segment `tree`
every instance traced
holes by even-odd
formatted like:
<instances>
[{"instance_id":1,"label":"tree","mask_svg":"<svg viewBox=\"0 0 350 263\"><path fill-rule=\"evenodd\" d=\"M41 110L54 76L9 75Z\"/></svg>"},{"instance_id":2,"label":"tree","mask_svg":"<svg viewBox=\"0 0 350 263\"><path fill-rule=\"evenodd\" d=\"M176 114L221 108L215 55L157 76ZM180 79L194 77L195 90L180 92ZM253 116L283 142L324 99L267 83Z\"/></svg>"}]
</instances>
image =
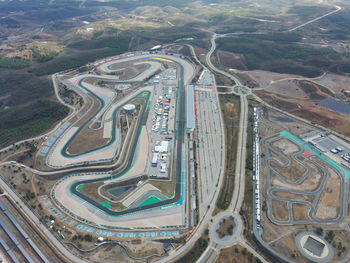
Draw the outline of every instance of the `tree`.
<instances>
[{"instance_id":1,"label":"tree","mask_svg":"<svg viewBox=\"0 0 350 263\"><path fill-rule=\"evenodd\" d=\"M90 242L92 241L92 235L88 234L87 233L84 237L85 241Z\"/></svg>"},{"instance_id":2,"label":"tree","mask_svg":"<svg viewBox=\"0 0 350 263\"><path fill-rule=\"evenodd\" d=\"M317 227L319 228L316 228L315 233L320 236L323 234L323 229L321 227Z\"/></svg>"}]
</instances>

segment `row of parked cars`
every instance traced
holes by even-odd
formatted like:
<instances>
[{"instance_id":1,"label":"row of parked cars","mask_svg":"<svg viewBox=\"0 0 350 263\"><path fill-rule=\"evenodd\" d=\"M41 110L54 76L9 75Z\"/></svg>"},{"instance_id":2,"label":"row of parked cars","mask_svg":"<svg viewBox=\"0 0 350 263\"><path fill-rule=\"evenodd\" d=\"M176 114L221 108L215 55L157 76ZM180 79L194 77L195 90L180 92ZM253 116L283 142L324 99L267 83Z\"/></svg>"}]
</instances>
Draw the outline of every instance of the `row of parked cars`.
<instances>
[{"instance_id":1,"label":"row of parked cars","mask_svg":"<svg viewBox=\"0 0 350 263\"><path fill-rule=\"evenodd\" d=\"M162 134L168 134L168 128L169 112L170 108L171 96L167 94L163 96L159 96L154 106L154 110L155 114L152 119L153 120L152 131L155 132L159 132Z\"/></svg>"}]
</instances>

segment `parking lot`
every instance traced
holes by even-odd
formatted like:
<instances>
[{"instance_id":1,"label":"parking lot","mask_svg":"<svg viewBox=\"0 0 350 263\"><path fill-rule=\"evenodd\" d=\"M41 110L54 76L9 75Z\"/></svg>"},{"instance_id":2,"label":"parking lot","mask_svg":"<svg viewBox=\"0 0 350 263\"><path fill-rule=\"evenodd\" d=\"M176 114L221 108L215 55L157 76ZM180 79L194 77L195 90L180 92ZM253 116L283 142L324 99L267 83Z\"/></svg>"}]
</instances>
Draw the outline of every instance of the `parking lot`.
<instances>
[{"instance_id":1,"label":"parking lot","mask_svg":"<svg viewBox=\"0 0 350 263\"><path fill-rule=\"evenodd\" d=\"M328 157L337 162L350 169L350 144L344 141L333 135L329 135L319 132L313 132L315 133L306 134L302 136L303 139L316 147Z\"/></svg>"},{"instance_id":2,"label":"parking lot","mask_svg":"<svg viewBox=\"0 0 350 263\"><path fill-rule=\"evenodd\" d=\"M200 213L204 212L214 193L215 187L214 187L218 182L221 167L221 160L223 157L223 139L224 133L220 121L220 111L218 97L214 92L210 92L196 91L197 127L197 132L198 136L197 141L197 147L198 151L197 156L199 156L198 164L199 170L199 197L201 205L200 209Z\"/></svg>"}]
</instances>

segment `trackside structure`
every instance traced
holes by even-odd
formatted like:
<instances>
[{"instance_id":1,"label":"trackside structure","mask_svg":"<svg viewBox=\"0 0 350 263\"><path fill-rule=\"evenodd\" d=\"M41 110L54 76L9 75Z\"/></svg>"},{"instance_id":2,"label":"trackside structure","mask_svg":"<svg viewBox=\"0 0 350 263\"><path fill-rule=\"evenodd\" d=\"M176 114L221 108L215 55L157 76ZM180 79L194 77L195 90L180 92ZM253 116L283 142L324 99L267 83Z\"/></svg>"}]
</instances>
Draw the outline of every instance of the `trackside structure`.
<instances>
[{"instance_id":1,"label":"trackside structure","mask_svg":"<svg viewBox=\"0 0 350 263\"><path fill-rule=\"evenodd\" d=\"M191 133L194 131L195 127L195 100L194 87L193 85L189 85L187 86L186 97L186 131L187 133Z\"/></svg>"}]
</instances>

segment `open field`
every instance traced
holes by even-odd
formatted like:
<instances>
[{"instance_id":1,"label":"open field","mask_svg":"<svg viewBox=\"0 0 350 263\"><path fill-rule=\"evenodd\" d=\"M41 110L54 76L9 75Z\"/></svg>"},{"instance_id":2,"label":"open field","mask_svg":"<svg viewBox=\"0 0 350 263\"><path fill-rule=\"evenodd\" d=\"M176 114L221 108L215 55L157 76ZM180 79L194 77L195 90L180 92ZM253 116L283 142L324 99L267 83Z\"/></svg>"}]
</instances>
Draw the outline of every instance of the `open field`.
<instances>
[{"instance_id":1,"label":"open field","mask_svg":"<svg viewBox=\"0 0 350 263\"><path fill-rule=\"evenodd\" d=\"M282 221L287 221L289 217L288 216L288 212L287 203L282 201L277 200L273 200L272 203L272 209L273 207L272 215L277 219L275 220Z\"/></svg>"},{"instance_id":2,"label":"open field","mask_svg":"<svg viewBox=\"0 0 350 263\"><path fill-rule=\"evenodd\" d=\"M215 262L216 263L224 263L228 262L233 263L261 263L260 259L254 257L247 249L242 247L238 245L232 247L226 248L221 251L219 256Z\"/></svg>"},{"instance_id":3,"label":"open field","mask_svg":"<svg viewBox=\"0 0 350 263\"><path fill-rule=\"evenodd\" d=\"M302 221L309 220L308 213L310 209L310 207L306 205L300 204L293 204L293 213L294 219L298 221L298 220Z\"/></svg>"},{"instance_id":4,"label":"open field","mask_svg":"<svg viewBox=\"0 0 350 263\"><path fill-rule=\"evenodd\" d=\"M350 135L349 129L347 128L350 124L350 120L347 116L337 113L336 112L316 105L312 102L308 101L304 101L288 98L282 97L276 94L264 91L256 91L255 93L266 102L271 105L278 108L305 119L318 124L325 127L330 128L336 131L345 135Z\"/></svg>"},{"instance_id":5,"label":"open field","mask_svg":"<svg viewBox=\"0 0 350 263\"><path fill-rule=\"evenodd\" d=\"M238 132L237 126L239 122L239 117L240 105L239 98L233 95L221 95L220 100L221 108L223 112L224 121L225 125L226 147L226 158L225 177L224 182L216 205L220 209L225 210L230 203L232 197L234 184L234 171L235 167L236 151L235 152L237 142L236 139Z\"/></svg>"}]
</instances>

